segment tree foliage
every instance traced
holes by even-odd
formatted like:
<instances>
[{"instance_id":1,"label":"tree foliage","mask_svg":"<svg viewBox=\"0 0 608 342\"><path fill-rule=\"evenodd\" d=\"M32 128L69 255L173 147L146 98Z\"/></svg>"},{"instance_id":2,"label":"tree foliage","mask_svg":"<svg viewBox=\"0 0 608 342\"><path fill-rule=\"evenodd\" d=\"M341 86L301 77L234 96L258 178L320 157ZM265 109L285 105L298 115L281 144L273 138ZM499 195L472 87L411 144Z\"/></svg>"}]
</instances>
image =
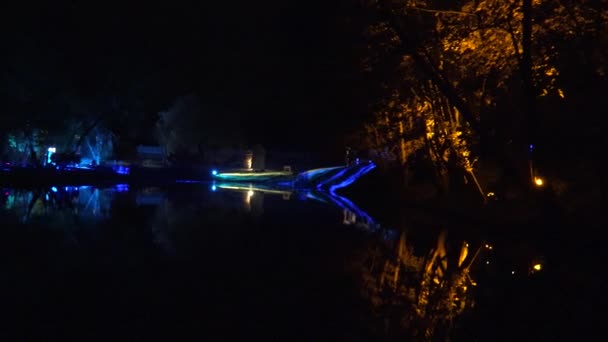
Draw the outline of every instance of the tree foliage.
<instances>
[{"instance_id":1,"label":"tree foliage","mask_svg":"<svg viewBox=\"0 0 608 342\"><path fill-rule=\"evenodd\" d=\"M403 164L420 151L434 162L438 175L448 171L451 165L460 167L473 175L475 161L483 147L497 149L512 141L518 151L527 145L527 135L535 124L535 99L544 96L563 100L567 95L559 81L561 53L574 41L586 37L600 41L606 31L606 1L583 1L533 0L527 15L522 1L464 1L449 3L425 0L385 1L368 2L373 18L366 31L369 51L362 61L362 70L375 74L383 94L374 110L373 118L366 126L369 148L392 151ZM532 24L526 41L525 29L526 14ZM598 73L605 69L598 65Z\"/></svg>"},{"instance_id":2,"label":"tree foliage","mask_svg":"<svg viewBox=\"0 0 608 342\"><path fill-rule=\"evenodd\" d=\"M241 135L239 124L235 116L222 111L204 106L198 96L188 95L177 98L168 110L159 113L156 128L158 142L165 148L167 154L176 154L180 153L193 154L203 154L205 149L229 146L240 143Z\"/></svg>"}]
</instances>

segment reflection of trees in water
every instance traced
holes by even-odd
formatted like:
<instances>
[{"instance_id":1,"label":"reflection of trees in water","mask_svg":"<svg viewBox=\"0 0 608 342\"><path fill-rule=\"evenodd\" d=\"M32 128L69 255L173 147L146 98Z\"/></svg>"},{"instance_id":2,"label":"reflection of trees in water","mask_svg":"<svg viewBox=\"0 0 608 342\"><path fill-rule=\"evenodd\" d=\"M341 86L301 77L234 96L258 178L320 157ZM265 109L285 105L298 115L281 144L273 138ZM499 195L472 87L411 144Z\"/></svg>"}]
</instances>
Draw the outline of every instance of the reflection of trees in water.
<instances>
[{"instance_id":1,"label":"reflection of trees in water","mask_svg":"<svg viewBox=\"0 0 608 342\"><path fill-rule=\"evenodd\" d=\"M110 190L105 190L89 187L52 187L29 190L12 189L5 198L3 209L5 213L9 213L24 222L29 222L41 220L50 225L72 225L83 220L96 220L109 218L111 205L112 194Z\"/></svg>"},{"instance_id":2,"label":"reflection of trees in water","mask_svg":"<svg viewBox=\"0 0 608 342\"><path fill-rule=\"evenodd\" d=\"M447 233L444 229L438 236L436 245L427 252L420 255L415 254L412 243L408 241L406 232L402 232L398 239L376 243L370 248L363 269L363 294L372 304L375 314L382 318L386 334L405 334L423 340L438 340L447 339L454 319L473 304L469 289L477 284L470 278L470 268L477 258L479 248L472 254L466 241L453 241L448 246Z\"/></svg>"}]
</instances>

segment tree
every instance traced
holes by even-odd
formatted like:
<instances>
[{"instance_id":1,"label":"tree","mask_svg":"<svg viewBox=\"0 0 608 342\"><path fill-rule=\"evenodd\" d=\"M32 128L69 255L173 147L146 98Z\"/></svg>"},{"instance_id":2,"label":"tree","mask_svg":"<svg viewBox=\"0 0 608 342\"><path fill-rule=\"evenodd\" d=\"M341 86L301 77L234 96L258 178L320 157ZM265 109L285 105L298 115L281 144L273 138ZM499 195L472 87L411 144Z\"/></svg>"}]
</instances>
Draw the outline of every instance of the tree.
<instances>
[{"instance_id":1,"label":"tree","mask_svg":"<svg viewBox=\"0 0 608 342\"><path fill-rule=\"evenodd\" d=\"M566 96L558 84L559 71L556 66L559 55L556 42L568 40L574 26L585 32L598 31L588 22L601 23L602 17L599 3L590 1L582 5L550 1L527 1L466 1L453 4L413 0L409 1L378 1L373 4L374 20L367 31L370 50L364 61L364 70L378 73L385 93L376 110L377 114L367 130L374 132L376 142L382 143L378 136L382 136L390 148L399 146L402 163L419 148L426 149L440 171L445 168L436 162L449 150L461 167L472 169L472 157L487 150L486 155L498 156L504 168L518 169L511 166L528 158L525 152L531 144L536 145L535 138L539 123L535 101L538 97L555 94L562 99ZM433 133L435 138L445 137L434 143L429 144L413 143L421 137L420 125L411 125L413 117L426 122L427 134L441 126L442 134ZM515 145L513 159L504 148ZM513 170L512 175L524 175ZM569 4L576 10L569 12ZM522 184L530 184L521 178Z\"/></svg>"},{"instance_id":2,"label":"tree","mask_svg":"<svg viewBox=\"0 0 608 342\"><path fill-rule=\"evenodd\" d=\"M160 144L164 147L167 155L181 153L202 155L206 149L230 146L241 143L240 127L236 116L220 110L203 107L198 96L192 95L178 97L168 110L159 113L156 126L157 138Z\"/></svg>"}]
</instances>

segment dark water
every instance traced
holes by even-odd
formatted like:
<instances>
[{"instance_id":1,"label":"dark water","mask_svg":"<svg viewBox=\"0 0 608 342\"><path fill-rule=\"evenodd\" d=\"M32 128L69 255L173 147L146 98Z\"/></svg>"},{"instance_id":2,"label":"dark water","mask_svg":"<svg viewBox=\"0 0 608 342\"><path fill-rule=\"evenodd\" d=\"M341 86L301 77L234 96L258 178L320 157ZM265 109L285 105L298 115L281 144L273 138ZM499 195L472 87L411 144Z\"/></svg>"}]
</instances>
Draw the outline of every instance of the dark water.
<instances>
[{"instance_id":1,"label":"dark water","mask_svg":"<svg viewBox=\"0 0 608 342\"><path fill-rule=\"evenodd\" d=\"M234 184L176 184L171 186L130 188L124 184L106 188L85 187L61 187L30 189L2 189L0 196L0 218L2 222L0 285L3 340L217 340L445 340L552 340L585 336L599 319L597 304L601 283L586 280L594 271L595 244L586 238L566 240L568 227L492 227L455 224L408 211L389 213L382 217L393 226L386 226L346 198L307 192L292 193L275 189L242 188Z\"/></svg>"}]
</instances>

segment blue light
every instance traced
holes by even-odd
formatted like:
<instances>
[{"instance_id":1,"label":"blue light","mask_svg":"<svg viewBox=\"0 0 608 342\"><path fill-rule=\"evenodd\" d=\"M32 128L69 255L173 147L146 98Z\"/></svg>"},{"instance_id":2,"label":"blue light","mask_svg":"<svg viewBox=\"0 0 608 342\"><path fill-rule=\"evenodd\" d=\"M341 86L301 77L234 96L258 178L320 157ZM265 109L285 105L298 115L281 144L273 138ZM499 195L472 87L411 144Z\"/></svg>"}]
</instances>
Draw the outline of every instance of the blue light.
<instances>
[{"instance_id":1,"label":"blue light","mask_svg":"<svg viewBox=\"0 0 608 342\"><path fill-rule=\"evenodd\" d=\"M211 186L211 190L215 192L217 190L217 186L215 184Z\"/></svg>"},{"instance_id":2,"label":"blue light","mask_svg":"<svg viewBox=\"0 0 608 342\"><path fill-rule=\"evenodd\" d=\"M212 170L212 172L211 172L213 176L217 175L218 173L218 171L216 170Z\"/></svg>"},{"instance_id":3,"label":"blue light","mask_svg":"<svg viewBox=\"0 0 608 342\"><path fill-rule=\"evenodd\" d=\"M127 192L129 191L129 187L128 184L118 184L115 186L115 190L118 192Z\"/></svg>"},{"instance_id":4,"label":"blue light","mask_svg":"<svg viewBox=\"0 0 608 342\"><path fill-rule=\"evenodd\" d=\"M324 181L323 181L316 185L317 190L321 190L321 187L325 185L334 181L335 180L340 178L341 177L351 169L349 167L345 167L340 171Z\"/></svg>"},{"instance_id":5,"label":"blue light","mask_svg":"<svg viewBox=\"0 0 608 342\"><path fill-rule=\"evenodd\" d=\"M372 163L371 163L367 165L358 170L358 171L341 182L330 187L330 194L335 195L334 191L337 189L345 187L351 184L360 177L364 175L372 170L376 167L376 165Z\"/></svg>"},{"instance_id":6,"label":"blue light","mask_svg":"<svg viewBox=\"0 0 608 342\"><path fill-rule=\"evenodd\" d=\"M118 165L119 166L114 166L112 167L114 171L118 174L127 175L130 173L130 168L126 166Z\"/></svg>"},{"instance_id":7,"label":"blue light","mask_svg":"<svg viewBox=\"0 0 608 342\"><path fill-rule=\"evenodd\" d=\"M59 190L57 188L53 186L52 188L51 186L51 190L54 192L57 192Z\"/></svg>"},{"instance_id":8,"label":"blue light","mask_svg":"<svg viewBox=\"0 0 608 342\"><path fill-rule=\"evenodd\" d=\"M51 157L55 152L56 154L56 148L54 147L49 147L47 150L47 164L52 164Z\"/></svg>"},{"instance_id":9,"label":"blue light","mask_svg":"<svg viewBox=\"0 0 608 342\"><path fill-rule=\"evenodd\" d=\"M177 180L174 182L179 183L184 183L188 184L193 183L201 183L200 181L194 180Z\"/></svg>"}]
</instances>

